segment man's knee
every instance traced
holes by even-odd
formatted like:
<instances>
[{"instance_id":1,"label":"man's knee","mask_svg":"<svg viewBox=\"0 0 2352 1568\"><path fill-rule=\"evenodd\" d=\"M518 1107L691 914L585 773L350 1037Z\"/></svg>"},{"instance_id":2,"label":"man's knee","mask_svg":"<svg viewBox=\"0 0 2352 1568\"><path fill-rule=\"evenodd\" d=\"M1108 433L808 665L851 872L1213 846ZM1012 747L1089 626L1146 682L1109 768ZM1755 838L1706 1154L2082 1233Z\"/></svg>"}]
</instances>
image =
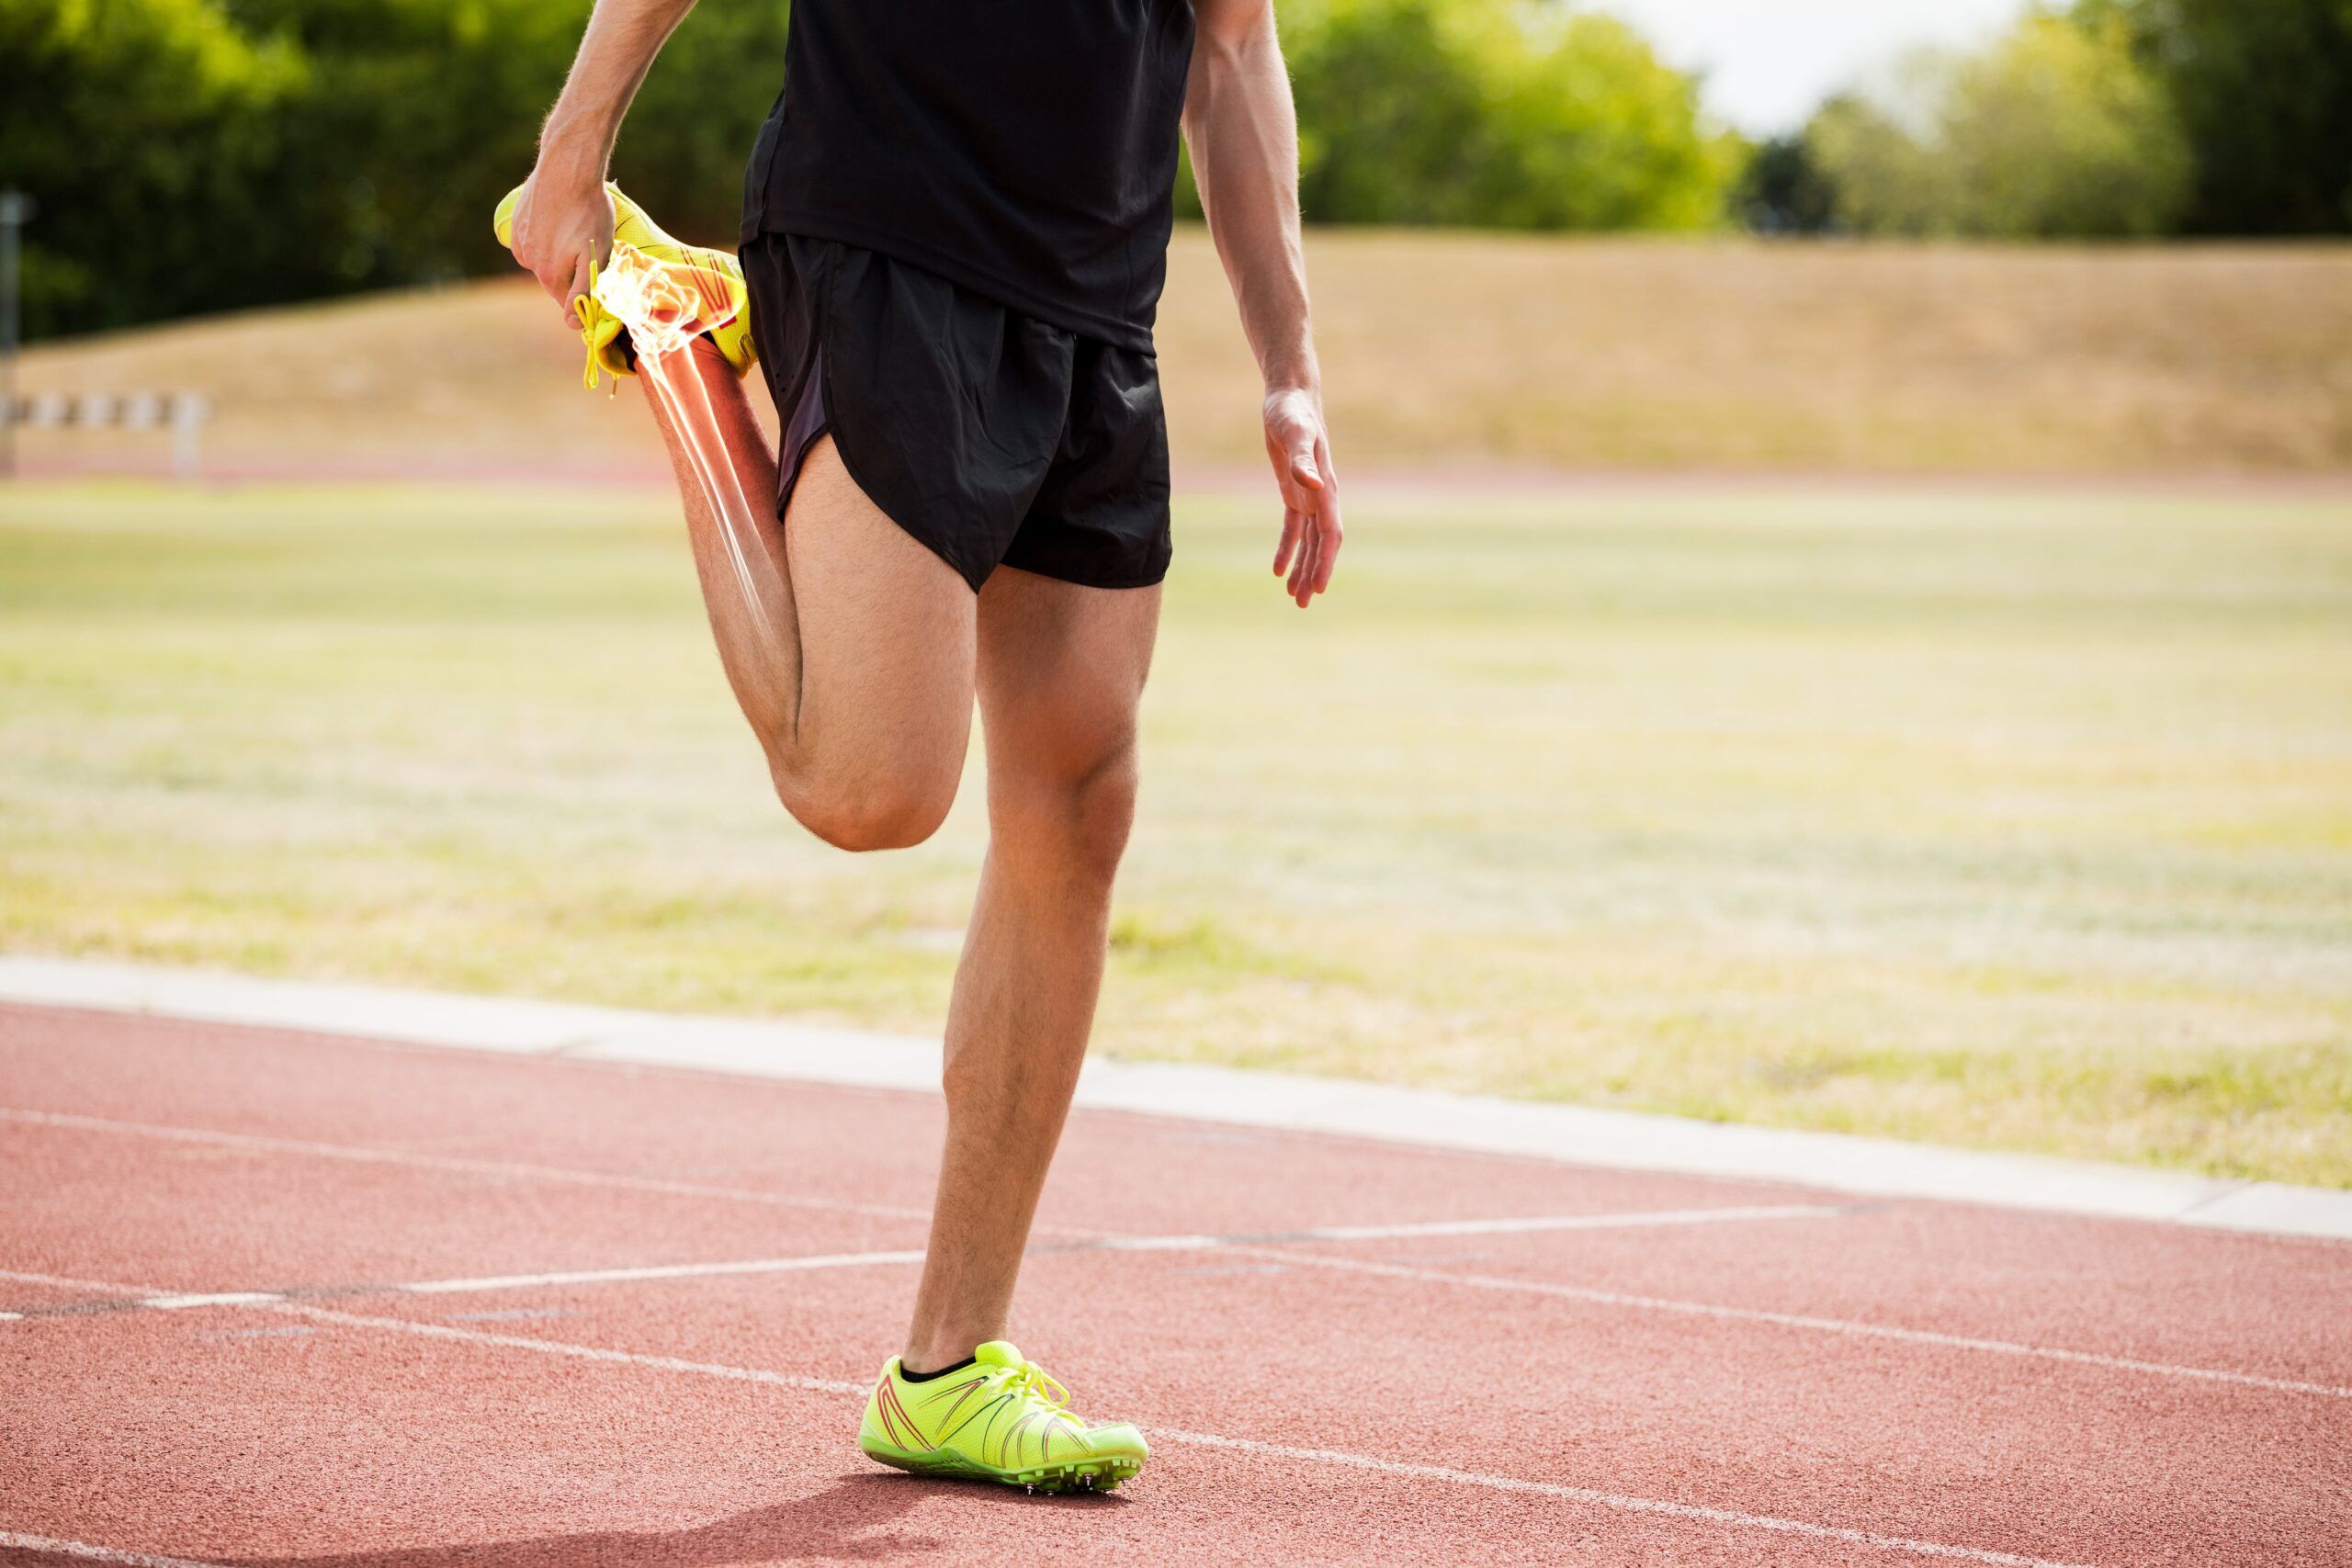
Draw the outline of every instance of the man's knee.
<instances>
[{"instance_id":1,"label":"man's knee","mask_svg":"<svg viewBox=\"0 0 2352 1568\"><path fill-rule=\"evenodd\" d=\"M1064 872L1108 883L1116 872L1134 819L1138 784L1137 760L1132 743L1125 743L1080 762L1056 767L1015 767L992 790L991 815L998 848L1026 857L1050 858Z\"/></svg>"},{"instance_id":2,"label":"man's knee","mask_svg":"<svg viewBox=\"0 0 2352 1568\"><path fill-rule=\"evenodd\" d=\"M779 797L795 818L812 833L835 848L858 852L910 848L927 840L942 824L954 800L955 779L845 779L828 782L789 778L779 773L775 776Z\"/></svg>"}]
</instances>

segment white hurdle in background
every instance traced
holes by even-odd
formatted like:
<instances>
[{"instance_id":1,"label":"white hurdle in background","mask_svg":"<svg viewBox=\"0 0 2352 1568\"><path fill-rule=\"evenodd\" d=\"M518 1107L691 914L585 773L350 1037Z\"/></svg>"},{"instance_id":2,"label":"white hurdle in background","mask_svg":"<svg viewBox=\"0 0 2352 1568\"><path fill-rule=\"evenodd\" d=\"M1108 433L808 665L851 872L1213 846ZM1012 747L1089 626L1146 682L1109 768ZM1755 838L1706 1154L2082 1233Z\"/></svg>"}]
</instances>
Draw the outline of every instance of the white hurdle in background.
<instances>
[{"instance_id":1,"label":"white hurdle in background","mask_svg":"<svg viewBox=\"0 0 2352 1568\"><path fill-rule=\"evenodd\" d=\"M100 393L40 393L0 400L0 425L38 430L73 428L168 429L172 435L172 475L182 479L196 478L200 470L200 437L212 412L208 399L195 393L150 391L126 394Z\"/></svg>"}]
</instances>

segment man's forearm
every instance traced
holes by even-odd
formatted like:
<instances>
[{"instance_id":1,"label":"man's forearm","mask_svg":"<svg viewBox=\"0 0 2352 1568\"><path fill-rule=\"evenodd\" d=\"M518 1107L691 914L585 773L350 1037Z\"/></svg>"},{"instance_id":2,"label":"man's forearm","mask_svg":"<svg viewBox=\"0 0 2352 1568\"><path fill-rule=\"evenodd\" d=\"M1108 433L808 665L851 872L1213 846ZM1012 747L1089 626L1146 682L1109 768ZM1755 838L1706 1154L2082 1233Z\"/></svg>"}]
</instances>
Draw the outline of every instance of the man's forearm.
<instances>
[{"instance_id":1,"label":"man's forearm","mask_svg":"<svg viewBox=\"0 0 2352 1568\"><path fill-rule=\"evenodd\" d=\"M585 185L601 185L628 108L663 43L693 6L695 0L597 0L565 85L541 132L540 168L551 176Z\"/></svg>"},{"instance_id":2,"label":"man's forearm","mask_svg":"<svg viewBox=\"0 0 2352 1568\"><path fill-rule=\"evenodd\" d=\"M1270 391L1298 388L1319 392L1319 373L1313 350L1297 202L1297 141L1293 97L1268 6L1255 25L1230 38L1206 34L1200 40L1185 111L1185 131L1204 206L1250 342Z\"/></svg>"}]
</instances>

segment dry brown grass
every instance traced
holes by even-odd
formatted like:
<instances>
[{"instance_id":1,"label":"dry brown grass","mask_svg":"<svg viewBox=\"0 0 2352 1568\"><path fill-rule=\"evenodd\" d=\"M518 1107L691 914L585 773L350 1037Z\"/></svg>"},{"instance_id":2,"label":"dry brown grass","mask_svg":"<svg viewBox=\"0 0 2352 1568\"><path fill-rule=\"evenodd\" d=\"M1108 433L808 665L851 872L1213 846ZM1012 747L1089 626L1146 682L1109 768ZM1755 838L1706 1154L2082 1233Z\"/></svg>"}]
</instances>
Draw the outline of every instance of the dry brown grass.
<instances>
[{"instance_id":1,"label":"dry brown grass","mask_svg":"<svg viewBox=\"0 0 2352 1568\"><path fill-rule=\"evenodd\" d=\"M2352 245L2031 249L1319 231L1309 242L1327 374L1344 463L1356 470L1448 466L2040 473L2324 472L2352 468ZM222 410L210 451L224 468L454 472L659 469L645 421L620 407L584 418L575 355L528 284L519 280L220 319L35 350L24 378L32 389L185 387L211 392ZM1256 385L1206 237L1180 231L1159 334L1179 463L1196 471L1256 464ZM155 437L36 436L35 466L156 457Z\"/></svg>"}]
</instances>

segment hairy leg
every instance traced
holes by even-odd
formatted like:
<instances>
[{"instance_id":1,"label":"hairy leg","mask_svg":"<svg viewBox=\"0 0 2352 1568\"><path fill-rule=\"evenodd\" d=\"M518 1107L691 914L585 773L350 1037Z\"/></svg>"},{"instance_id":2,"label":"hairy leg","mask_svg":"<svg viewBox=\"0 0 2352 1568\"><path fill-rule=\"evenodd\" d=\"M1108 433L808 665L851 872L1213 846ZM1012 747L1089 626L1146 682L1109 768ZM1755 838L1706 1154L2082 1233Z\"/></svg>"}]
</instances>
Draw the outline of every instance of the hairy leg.
<instances>
[{"instance_id":1,"label":"hairy leg","mask_svg":"<svg viewBox=\"0 0 2352 1568\"><path fill-rule=\"evenodd\" d=\"M968 740L977 634L976 597L955 570L894 524L854 484L827 437L809 452L781 525L774 516L777 465L741 385L706 339L666 360L680 408L648 391L679 482L703 595L726 676L766 756L780 798L804 824L828 840L852 850L899 847L927 838L951 805ZM741 575L728 526L679 420L699 418L707 396L724 460L710 479L740 489L753 537L742 541Z\"/></svg>"},{"instance_id":2,"label":"hairy leg","mask_svg":"<svg viewBox=\"0 0 2352 1568\"><path fill-rule=\"evenodd\" d=\"M991 840L950 1005L944 1072L948 1129L927 1258L904 1359L910 1371L931 1371L967 1357L978 1343L1003 1337L1023 1246L1087 1045L1103 969L1112 886L1132 819L1136 783L1136 719L1158 621L1159 589L1097 590L1001 568L980 593L978 684L987 737Z\"/></svg>"}]
</instances>

